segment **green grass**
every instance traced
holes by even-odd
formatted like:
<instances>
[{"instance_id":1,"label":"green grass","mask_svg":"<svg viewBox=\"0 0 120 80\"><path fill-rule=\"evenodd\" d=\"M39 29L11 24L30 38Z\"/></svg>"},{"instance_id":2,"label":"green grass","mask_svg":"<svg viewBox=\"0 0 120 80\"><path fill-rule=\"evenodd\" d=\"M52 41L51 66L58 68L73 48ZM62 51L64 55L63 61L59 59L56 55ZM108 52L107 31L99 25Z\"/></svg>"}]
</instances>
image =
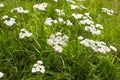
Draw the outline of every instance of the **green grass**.
<instances>
[{"instance_id":1,"label":"green grass","mask_svg":"<svg viewBox=\"0 0 120 80\"><path fill-rule=\"evenodd\" d=\"M17 16L16 19L16 23L14 26L10 27L6 26L1 19L0 20L0 72L4 72L4 76L0 80L120 80L120 36L119 38L120 32L120 1L118 0L118 12L111 16L109 16L106 14L101 12L101 8L106 7L106 8L115 10L114 0L87 0L84 2L77 2L78 5L82 5L86 6L89 10L71 10L68 3L64 0L59 0L59 2L53 2L53 0L0 0L0 3L4 3L5 7L1 8L0 7L0 19L3 15L7 15L11 17ZM84 31L84 27L78 25L77 21L71 17L72 12L78 13L82 13L89 12L91 17L92 17L94 22L102 24L104 27L100 36L96 36ZM82 45L80 45L78 39L77 39L80 35L84 36L86 38L92 39L98 41L103 41L107 43L109 45L113 45L118 49L117 52L111 52L103 55L103 54L93 52L90 48L87 48ZM67 46L65 47L62 53L56 53L52 47L47 44L47 40L51 34L53 34L57 32L61 32L69 36L69 41L67 42ZM47 17L51 17L56 20L58 16L56 14L54 10L58 8L59 9L63 9L66 14L66 16L62 16L62 18L66 20L69 19L73 22L74 22L74 25L70 27L67 26L62 24L56 24L50 27L45 25L44 23ZM33 64L38 60L42 60L46 70L45 73L32 73L31 70L33 66ZM32 37L27 38L23 39L19 39L19 33L21 28L24 28L29 31L33 33ZM33 9L33 5L38 3L42 3L43 2L47 2L48 6L46 10L44 11L35 10ZM12 13L10 12L13 8L21 6L25 9L29 9L29 13L27 14Z\"/></svg>"}]
</instances>

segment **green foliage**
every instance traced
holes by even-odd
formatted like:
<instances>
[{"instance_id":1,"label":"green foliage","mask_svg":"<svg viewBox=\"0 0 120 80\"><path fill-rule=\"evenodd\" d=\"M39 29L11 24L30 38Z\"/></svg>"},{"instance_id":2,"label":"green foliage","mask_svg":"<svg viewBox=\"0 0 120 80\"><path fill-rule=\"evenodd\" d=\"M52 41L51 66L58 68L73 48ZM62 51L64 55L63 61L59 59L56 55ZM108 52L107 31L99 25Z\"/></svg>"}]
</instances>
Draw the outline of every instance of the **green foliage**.
<instances>
[{"instance_id":1,"label":"green foliage","mask_svg":"<svg viewBox=\"0 0 120 80\"><path fill-rule=\"evenodd\" d=\"M78 2L77 4L81 5L85 5L88 9L89 10L70 10L69 3L68 3L64 0L57 0L60 2L56 3L52 0L0 0L0 2L5 4L5 8L0 8L0 18L5 15L8 15L12 17L17 16L15 25L11 27L6 26L3 22L1 18L0 21L0 72L4 72L4 77L0 79L1 80L120 80L120 47L120 11L114 15L113 16L109 16L101 12L101 8L103 7L107 7L111 9L114 9L114 5L113 0L87 0L84 2ZM82 26L79 26L75 20L70 16L72 12L80 13L89 12L95 23L99 23L103 25L104 26L104 30L102 31L102 35L98 36L94 36L89 33L84 31ZM77 38L81 35L86 37L84 38L88 38L92 39L106 42L108 44L112 44L116 46L118 50L116 53L113 52L105 54L105 55L93 52L92 50L81 45L80 46L79 42ZM67 46L64 48L62 53L57 53L47 44L47 40L51 34L54 34L55 32L59 32L59 31L69 36L69 41L67 42ZM48 17L52 17L54 19L58 18L54 10L58 8L63 9L67 15L68 16L62 16L62 18L66 20L69 19L74 23L74 25L70 27L65 26L67 25L60 24L56 25L56 24L50 27L45 25L44 23L46 18ZM33 64L38 60L42 60L45 66L46 71L44 74L38 73L32 73L31 70L33 66ZM23 39L19 39L19 33L21 28L24 28L33 33L32 37ZM18 6L22 6L24 8L29 10L29 14L22 14L12 13L9 11ZM34 4L40 3L44 2L44 1L48 3L48 8L44 11L34 10L33 7ZM118 7L120 7L120 1L118 0Z\"/></svg>"}]
</instances>

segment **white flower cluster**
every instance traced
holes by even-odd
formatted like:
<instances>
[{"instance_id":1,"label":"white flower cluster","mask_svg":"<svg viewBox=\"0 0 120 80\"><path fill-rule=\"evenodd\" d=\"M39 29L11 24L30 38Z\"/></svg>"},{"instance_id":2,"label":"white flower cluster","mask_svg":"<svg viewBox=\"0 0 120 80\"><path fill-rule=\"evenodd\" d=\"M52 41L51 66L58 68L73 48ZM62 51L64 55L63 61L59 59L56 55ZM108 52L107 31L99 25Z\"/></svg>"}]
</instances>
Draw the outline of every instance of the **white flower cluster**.
<instances>
[{"instance_id":1,"label":"white flower cluster","mask_svg":"<svg viewBox=\"0 0 120 80\"><path fill-rule=\"evenodd\" d=\"M4 75L4 73L0 72L0 77L1 79Z\"/></svg>"},{"instance_id":2,"label":"white flower cluster","mask_svg":"<svg viewBox=\"0 0 120 80\"><path fill-rule=\"evenodd\" d=\"M90 13L85 13L84 15L82 14L77 14L73 13L72 16L76 19L80 19L79 24L80 25L86 25L84 29L86 30L84 31L89 31L90 32L94 35L100 35L101 33L101 29L103 29L103 26L99 24L94 24L94 20L93 22L92 19L89 14Z\"/></svg>"},{"instance_id":3,"label":"white flower cluster","mask_svg":"<svg viewBox=\"0 0 120 80\"><path fill-rule=\"evenodd\" d=\"M42 10L42 11L46 10L46 9L48 5L48 4L44 2L40 4L36 4L32 7L35 9Z\"/></svg>"},{"instance_id":4,"label":"white flower cluster","mask_svg":"<svg viewBox=\"0 0 120 80\"><path fill-rule=\"evenodd\" d=\"M75 1L73 0L66 0L66 1L71 3L74 4L75 4Z\"/></svg>"},{"instance_id":5,"label":"white flower cluster","mask_svg":"<svg viewBox=\"0 0 120 80\"><path fill-rule=\"evenodd\" d=\"M56 9L54 10L57 12L58 16L61 16L66 14L62 11L64 10Z\"/></svg>"},{"instance_id":6,"label":"white flower cluster","mask_svg":"<svg viewBox=\"0 0 120 80\"><path fill-rule=\"evenodd\" d=\"M19 34L19 38L23 39L23 38L32 36L32 33L29 32L23 28L24 29L21 29Z\"/></svg>"},{"instance_id":7,"label":"white flower cluster","mask_svg":"<svg viewBox=\"0 0 120 80\"><path fill-rule=\"evenodd\" d=\"M15 8L11 10L11 12L24 13L29 13L29 10L24 10L23 7L20 6L20 7Z\"/></svg>"},{"instance_id":8,"label":"white flower cluster","mask_svg":"<svg viewBox=\"0 0 120 80\"><path fill-rule=\"evenodd\" d=\"M4 20L4 24L6 24L8 26L12 26L16 23L14 18L10 17L12 18L10 18L6 15L1 18Z\"/></svg>"},{"instance_id":9,"label":"white flower cluster","mask_svg":"<svg viewBox=\"0 0 120 80\"><path fill-rule=\"evenodd\" d=\"M2 3L0 3L0 8L4 7L4 4Z\"/></svg>"},{"instance_id":10,"label":"white flower cluster","mask_svg":"<svg viewBox=\"0 0 120 80\"><path fill-rule=\"evenodd\" d=\"M80 8L84 9L88 9L88 8L82 5L80 5Z\"/></svg>"},{"instance_id":11,"label":"white flower cluster","mask_svg":"<svg viewBox=\"0 0 120 80\"><path fill-rule=\"evenodd\" d=\"M98 52L104 54L105 54L111 51L112 50L116 52L118 50L113 46L111 45L110 47L106 46L106 43L101 41L99 42L89 39L85 39L81 36L77 38L80 40L80 44L85 45L83 46L90 47L94 52Z\"/></svg>"},{"instance_id":12,"label":"white flower cluster","mask_svg":"<svg viewBox=\"0 0 120 80\"><path fill-rule=\"evenodd\" d=\"M70 7L72 10L79 8L79 6L74 4L71 4Z\"/></svg>"},{"instance_id":13,"label":"white flower cluster","mask_svg":"<svg viewBox=\"0 0 120 80\"><path fill-rule=\"evenodd\" d=\"M53 0L54 2L58 2L58 0Z\"/></svg>"},{"instance_id":14,"label":"white flower cluster","mask_svg":"<svg viewBox=\"0 0 120 80\"><path fill-rule=\"evenodd\" d=\"M54 22L54 24L61 23L66 24L68 26L72 26L73 25L71 21L69 20L64 21L62 17L61 19L60 17L57 19L53 20L53 19L49 17L50 18L46 18L45 25L52 26L53 24Z\"/></svg>"},{"instance_id":15,"label":"white flower cluster","mask_svg":"<svg viewBox=\"0 0 120 80\"><path fill-rule=\"evenodd\" d=\"M114 14L114 10L110 10L106 8L102 8L102 12L104 12L111 16L112 15Z\"/></svg>"},{"instance_id":16,"label":"white flower cluster","mask_svg":"<svg viewBox=\"0 0 120 80\"><path fill-rule=\"evenodd\" d=\"M57 32L54 36L54 34L51 34L49 40L48 38L47 43L53 47L56 52L61 53L63 51L63 47L67 46L66 45L67 40L68 42L69 37L65 35L63 35L63 37L61 32Z\"/></svg>"},{"instance_id":17,"label":"white flower cluster","mask_svg":"<svg viewBox=\"0 0 120 80\"><path fill-rule=\"evenodd\" d=\"M75 4L71 4L70 7L72 10L77 9L81 9L79 8L84 9L88 9L88 8L82 5L79 6Z\"/></svg>"},{"instance_id":18,"label":"white flower cluster","mask_svg":"<svg viewBox=\"0 0 120 80\"><path fill-rule=\"evenodd\" d=\"M38 72L43 73L45 72L45 67L43 66L43 62L40 60L38 60L37 63L35 63L32 69L32 73Z\"/></svg>"}]
</instances>

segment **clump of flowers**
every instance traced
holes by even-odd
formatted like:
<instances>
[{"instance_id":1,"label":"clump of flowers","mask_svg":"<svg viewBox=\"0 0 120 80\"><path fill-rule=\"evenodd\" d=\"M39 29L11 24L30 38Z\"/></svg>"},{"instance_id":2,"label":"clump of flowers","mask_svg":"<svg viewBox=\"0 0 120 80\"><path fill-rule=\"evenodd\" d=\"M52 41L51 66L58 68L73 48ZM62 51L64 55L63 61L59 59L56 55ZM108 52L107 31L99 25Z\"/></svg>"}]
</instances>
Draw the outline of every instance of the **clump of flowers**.
<instances>
[{"instance_id":1,"label":"clump of flowers","mask_svg":"<svg viewBox=\"0 0 120 80\"><path fill-rule=\"evenodd\" d=\"M23 7L19 7L12 9L11 12L24 13L29 13L29 10L24 10Z\"/></svg>"},{"instance_id":2,"label":"clump of flowers","mask_svg":"<svg viewBox=\"0 0 120 80\"><path fill-rule=\"evenodd\" d=\"M79 25L85 25L85 29L84 27L85 31L89 31L90 32L94 35L100 35L101 33L102 28L103 30L103 26L100 24L95 24L91 17L90 17L89 13L79 14L74 13L70 16L73 16L75 19L80 20L79 23Z\"/></svg>"},{"instance_id":3,"label":"clump of flowers","mask_svg":"<svg viewBox=\"0 0 120 80\"><path fill-rule=\"evenodd\" d=\"M34 64L31 72L33 73L37 72L44 73L45 71L45 66L43 66L43 62L40 60L38 60L37 63Z\"/></svg>"},{"instance_id":4,"label":"clump of flowers","mask_svg":"<svg viewBox=\"0 0 120 80\"><path fill-rule=\"evenodd\" d=\"M10 17L10 18L6 15L1 18L4 20L4 24L6 24L8 26L12 26L16 23L14 18Z\"/></svg>"},{"instance_id":5,"label":"clump of flowers","mask_svg":"<svg viewBox=\"0 0 120 80\"><path fill-rule=\"evenodd\" d=\"M47 41L48 44L53 47L56 52L61 53L63 51L63 47L67 46L66 45L67 40L68 42L69 37L66 35L62 35L62 33L60 32L55 33L57 34L51 34L49 39Z\"/></svg>"},{"instance_id":6,"label":"clump of flowers","mask_svg":"<svg viewBox=\"0 0 120 80\"><path fill-rule=\"evenodd\" d=\"M70 7L72 10L79 8L79 6L74 4L71 4Z\"/></svg>"},{"instance_id":7,"label":"clump of flowers","mask_svg":"<svg viewBox=\"0 0 120 80\"><path fill-rule=\"evenodd\" d=\"M58 16L60 16L65 15L64 11L59 9L55 9L56 13L57 11Z\"/></svg>"},{"instance_id":8,"label":"clump of flowers","mask_svg":"<svg viewBox=\"0 0 120 80\"><path fill-rule=\"evenodd\" d=\"M4 7L4 4L2 3L0 3L0 8Z\"/></svg>"},{"instance_id":9,"label":"clump of flowers","mask_svg":"<svg viewBox=\"0 0 120 80\"><path fill-rule=\"evenodd\" d=\"M45 25L52 26L53 24L62 23L67 25L68 26L72 26L73 25L71 21L70 20L66 20L66 21L62 19L64 18L58 17L58 19L55 19L55 20L50 17L48 18L46 18Z\"/></svg>"},{"instance_id":10,"label":"clump of flowers","mask_svg":"<svg viewBox=\"0 0 120 80\"><path fill-rule=\"evenodd\" d=\"M1 79L4 75L4 73L0 72L0 77Z\"/></svg>"},{"instance_id":11,"label":"clump of flowers","mask_svg":"<svg viewBox=\"0 0 120 80\"><path fill-rule=\"evenodd\" d=\"M99 42L89 39L85 39L81 36L77 38L80 40L80 44L85 45L83 46L90 47L94 52L98 52L104 54L105 54L111 51L112 50L116 52L118 50L113 46L112 45L109 47L107 46L105 42L101 41Z\"/></svg>"},{"instance_id":12,"label":"clump of flowers","mask_svg":"<svg viewBox=\"0 0 120 80\"><path fill-rule=\"evenodd\" d=\"M53 0L54 2L58 2L58 0Z\"/></svg>"},{"instance_id":13,"label":"clump of flowers","mask_svg":"<svg viewBox=\"0 0 120 80\"><path fill-rule=\"evenodd\" d=\"M110 10L106 8L102 8L102 12L104 12L111 16L112 15L114 14L114 10Z\"/></svg>"},{"instance_id":14,"label":"clump of flowers","mask_svg":"<svg viewBox=\"0 0 120 80\"><path fill-rule=\"evenodd\" d=\"M71 3L74 4L75 4L75 1L73 0L66 0L66 1Z\"/></svg>"},{"instance_id":15,"label":"clump of flowers","mask_svg":"<svg viewBox=\"0 0 120 80\"><path fill-rule=\"evenodd\" d=\"M20 30L19 37L20 39L24 39L23 38L32 36L32 33L29 32L23 28L23 29Z\"/></svg>"},{"instance_id":16,"label":"clump of flowers","mask_svg":"<svg viewBox=\"0 0 120 80\"><path fill-rule=\"evenodd\" d=\"M46 9L48 5L48 4L44 2L40 4L36 4L32 7L35 9L42 10L42 11L46 10Z\"/></svg>"}]
</instances>

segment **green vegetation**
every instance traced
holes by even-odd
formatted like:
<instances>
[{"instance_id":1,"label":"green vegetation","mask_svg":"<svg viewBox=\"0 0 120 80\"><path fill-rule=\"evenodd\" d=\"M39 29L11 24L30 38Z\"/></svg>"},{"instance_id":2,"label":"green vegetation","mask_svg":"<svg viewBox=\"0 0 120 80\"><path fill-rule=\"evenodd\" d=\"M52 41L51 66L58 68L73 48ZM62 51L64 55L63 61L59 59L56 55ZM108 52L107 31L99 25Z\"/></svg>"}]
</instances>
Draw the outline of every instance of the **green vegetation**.
<instances>
[{"instance_id":1,"label":"green vegetation","mask_svg":"<svg viewBox=\"0 0 120 80\"><path fill-rule=\"evenodd\" d=\"M4 75L0 80L120 80L120 25L120 1L118 0L117 5L117 10L114 3L114 0L97 0L75 1L77 5L83 5L89 9L79 9L71 10L69 5L71 4L65 0L58 0L58 2L54 2L53 0L0 0L0 3L3 3L5 6L2 8L0 8L0 72L4 72ZM70 15L73 13L78 13L82 14L87 13L85 12L90 13L90 15L94 23L98 23L102 25L105 29L101 30L101 35L93 35L89 32L86 32L83 25L79 25L77 20L76 20ZM97 41L102 41L106 43L108 45L113 45L117 48L117 52L112 51L108 53L104 54L98 53L100 52L95 52L91 49L80 44L78 38L80 36ZM58 53L54 51L54 50L47 42L51 34L55 34L57 32L61 32L62 34L66 34L69 38L67 44L63 49L62 53ZM57 19L58 17L57 12L56 14L55 9L61 9L65 12L65 16L60 16L65 20L70 20L74 24L71 26L67 26L63 24L59 23L58 24L54 24L51 26L45 25L45 22L46 18L50 17L53 19ZM44 74L38 72L34 73L31 72L33 66L38 60L42 60L45 67L45 73L42 73ZM3 19L1 19L4 15L8 15L10 17L14 17L16 21L16 24L10 27L5 25ZM23 28L32 33L32 37L25 37L24 39L20 39L19 36L20 30ZM25 9L29 10L29 13L26 14L12 13L11 10L20 6L21 6ZM34 4L40 4L45 1L48 5L45 11L41 11L33 8ZM103 7L114 10L115 12L114 14L110 16L105 13L104 14L101 10Z\"/></svg>"}]
</instances>

